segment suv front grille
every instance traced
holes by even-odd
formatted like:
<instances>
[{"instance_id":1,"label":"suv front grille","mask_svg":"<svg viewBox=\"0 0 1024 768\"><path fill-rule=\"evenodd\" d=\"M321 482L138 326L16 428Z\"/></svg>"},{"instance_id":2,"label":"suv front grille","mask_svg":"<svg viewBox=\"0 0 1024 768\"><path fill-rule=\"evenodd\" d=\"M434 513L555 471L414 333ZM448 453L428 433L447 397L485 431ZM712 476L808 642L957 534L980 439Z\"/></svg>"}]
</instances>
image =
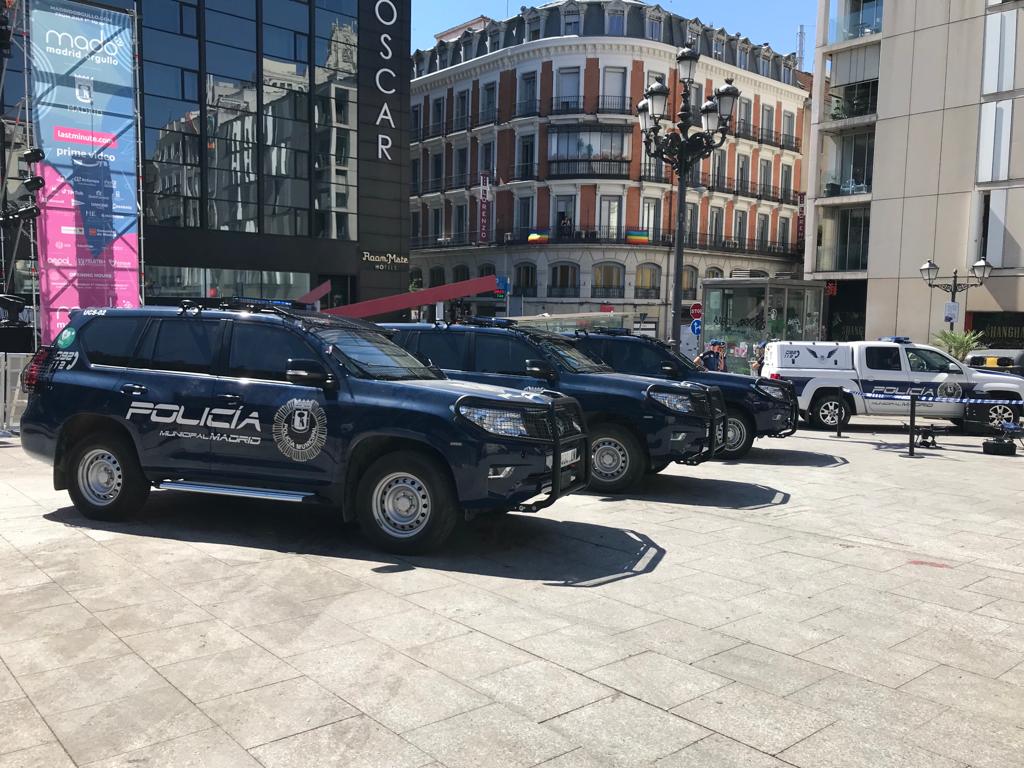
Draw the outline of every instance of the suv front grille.
<instances>
[{"instance_id":1,"label":"suv front grille","mask_svg":"<svg viewBox=\"0 0 1024 768\"><path fill-rule=\"evenodd\" d=\"M555 405L555 418L557 425L559 438L571 437L582 433L583 417L577 408L566 405ZM548 411L542 410L528 409L524 415L524 419L529 437L552 441L553 437L548 419Z\"/></svg>"}]
</instances>

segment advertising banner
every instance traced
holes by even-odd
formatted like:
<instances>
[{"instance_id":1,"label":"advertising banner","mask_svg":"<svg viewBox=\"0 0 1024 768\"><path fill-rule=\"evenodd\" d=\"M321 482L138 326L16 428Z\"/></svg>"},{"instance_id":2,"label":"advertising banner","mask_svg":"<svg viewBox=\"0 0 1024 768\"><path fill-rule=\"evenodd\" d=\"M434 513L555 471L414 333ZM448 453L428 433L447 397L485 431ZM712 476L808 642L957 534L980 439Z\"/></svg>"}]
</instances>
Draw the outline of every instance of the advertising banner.
<instances>
[{"instance_id":1,"label":"advertising banner","mask_svg":"<svg viewBox=\"0 0 1024 768\"><path fill-rule=\"evenodd\" d=\"M35 140L47 155L36 170L46 183L38 196L41 213L37 223L39 261L42 341L49 344L67 322L69 310L80 307L136 307L140 304L139 277L136 134L135 111L133 21L131 15L67 0L33 0L30 13L31 66Z\"/></svg>"}]
</instances>

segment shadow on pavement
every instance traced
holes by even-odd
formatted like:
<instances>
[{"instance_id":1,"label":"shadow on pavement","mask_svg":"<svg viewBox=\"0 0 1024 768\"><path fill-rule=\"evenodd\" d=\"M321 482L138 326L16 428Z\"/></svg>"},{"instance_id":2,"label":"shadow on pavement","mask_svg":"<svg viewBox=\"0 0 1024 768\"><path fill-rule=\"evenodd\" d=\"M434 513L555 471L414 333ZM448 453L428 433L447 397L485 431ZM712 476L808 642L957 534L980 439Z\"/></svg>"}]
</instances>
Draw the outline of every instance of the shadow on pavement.
<instances>
[{"instance_id":1,"label":"shadow on pavement","mask_svg":"<svg viewBox=\"0 0 1024 768\"><path fill-rule=\"evenodd\" d=\"M849 464L847 459L833 454L787 449L765 448L754 448L744 457L737 460L727 460L718 462L729 466L740 465L782 465L792 467L825 468L835 468Z\"/></svg>"},{"instance_id":2,"label":"shadow on pavement","mask_svg":"<svg viewBox=\"0 0 1024 768\"><path fill-rule=\"evenodd\" d=\"M402 573L418 566L444 571L486 575L565 586L588 587L648 574L656 570L666 551L642 532L600 525L518 514L483 516L460 528L441 552L429 555L403 556L386 553L367 543L356 526L343 525L334 509L161 491L154 492L137 518L127 522L90 521L69 505L43 516L50 521L74 527L199 544L205 543L374 562L378 573Z\"/></svg>"},{"instance_id":3,"label":"shadow on pavement","mask_svg":"<svg viewBox=\"0 0 1024 768\"><path fill-rule=\"evenodd\" d=\"M786 505L790 500L790 494L765 485L735 481L675 475L658 474L648 476L641 485L630 494L630 498L645 501L685 504L691 506L738 510L753 510ZM622 496L605 496L600 499L606 502L621 502Z\"/></svg>"}]
</instances>

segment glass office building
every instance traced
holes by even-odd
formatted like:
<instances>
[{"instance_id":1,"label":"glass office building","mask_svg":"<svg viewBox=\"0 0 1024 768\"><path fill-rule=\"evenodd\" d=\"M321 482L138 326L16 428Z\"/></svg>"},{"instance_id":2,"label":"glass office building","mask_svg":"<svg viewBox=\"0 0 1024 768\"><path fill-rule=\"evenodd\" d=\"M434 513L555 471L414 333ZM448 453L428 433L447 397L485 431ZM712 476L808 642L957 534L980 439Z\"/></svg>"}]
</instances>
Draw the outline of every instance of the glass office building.
<instances>
[{"instance_id":1,"label":"glass office building","mask_svg":"<svg viewBox=\"0 0 1024 768\"><path fill-rule=\"evenodd\" d=\"M409 0L148 0L109 2L105 3L138 12L142 246L145 299L149 303L175 302L183 297L215 299L236 295L295 299L328 280L331 287L321 304L334 306L388 295L408 289L408 176ZM4 94L5 117L15 119L23 93L20 73L9 72Z\"/></svg>"}]
</instances>

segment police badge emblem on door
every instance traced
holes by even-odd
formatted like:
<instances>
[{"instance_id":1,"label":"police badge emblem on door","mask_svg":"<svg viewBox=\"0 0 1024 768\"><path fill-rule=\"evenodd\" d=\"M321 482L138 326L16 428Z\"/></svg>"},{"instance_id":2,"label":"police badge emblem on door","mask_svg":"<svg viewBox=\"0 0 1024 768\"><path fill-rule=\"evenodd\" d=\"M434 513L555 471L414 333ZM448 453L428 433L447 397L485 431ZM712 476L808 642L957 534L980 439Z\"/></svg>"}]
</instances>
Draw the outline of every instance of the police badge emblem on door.
<instances>
[{"instance_id":1,"label":"police badge emblem on door","mask_svg":"<svg viewBox=\"0 0 1024 768\"><path fill-rule=\"evenodd\" d=\"M274 441L281 453L293 461L304 462L314 459L319 455L326 441L326 414L318 402L310 400L291 399L275 412L272 430Z\"/></svg>"}]
</instances>

